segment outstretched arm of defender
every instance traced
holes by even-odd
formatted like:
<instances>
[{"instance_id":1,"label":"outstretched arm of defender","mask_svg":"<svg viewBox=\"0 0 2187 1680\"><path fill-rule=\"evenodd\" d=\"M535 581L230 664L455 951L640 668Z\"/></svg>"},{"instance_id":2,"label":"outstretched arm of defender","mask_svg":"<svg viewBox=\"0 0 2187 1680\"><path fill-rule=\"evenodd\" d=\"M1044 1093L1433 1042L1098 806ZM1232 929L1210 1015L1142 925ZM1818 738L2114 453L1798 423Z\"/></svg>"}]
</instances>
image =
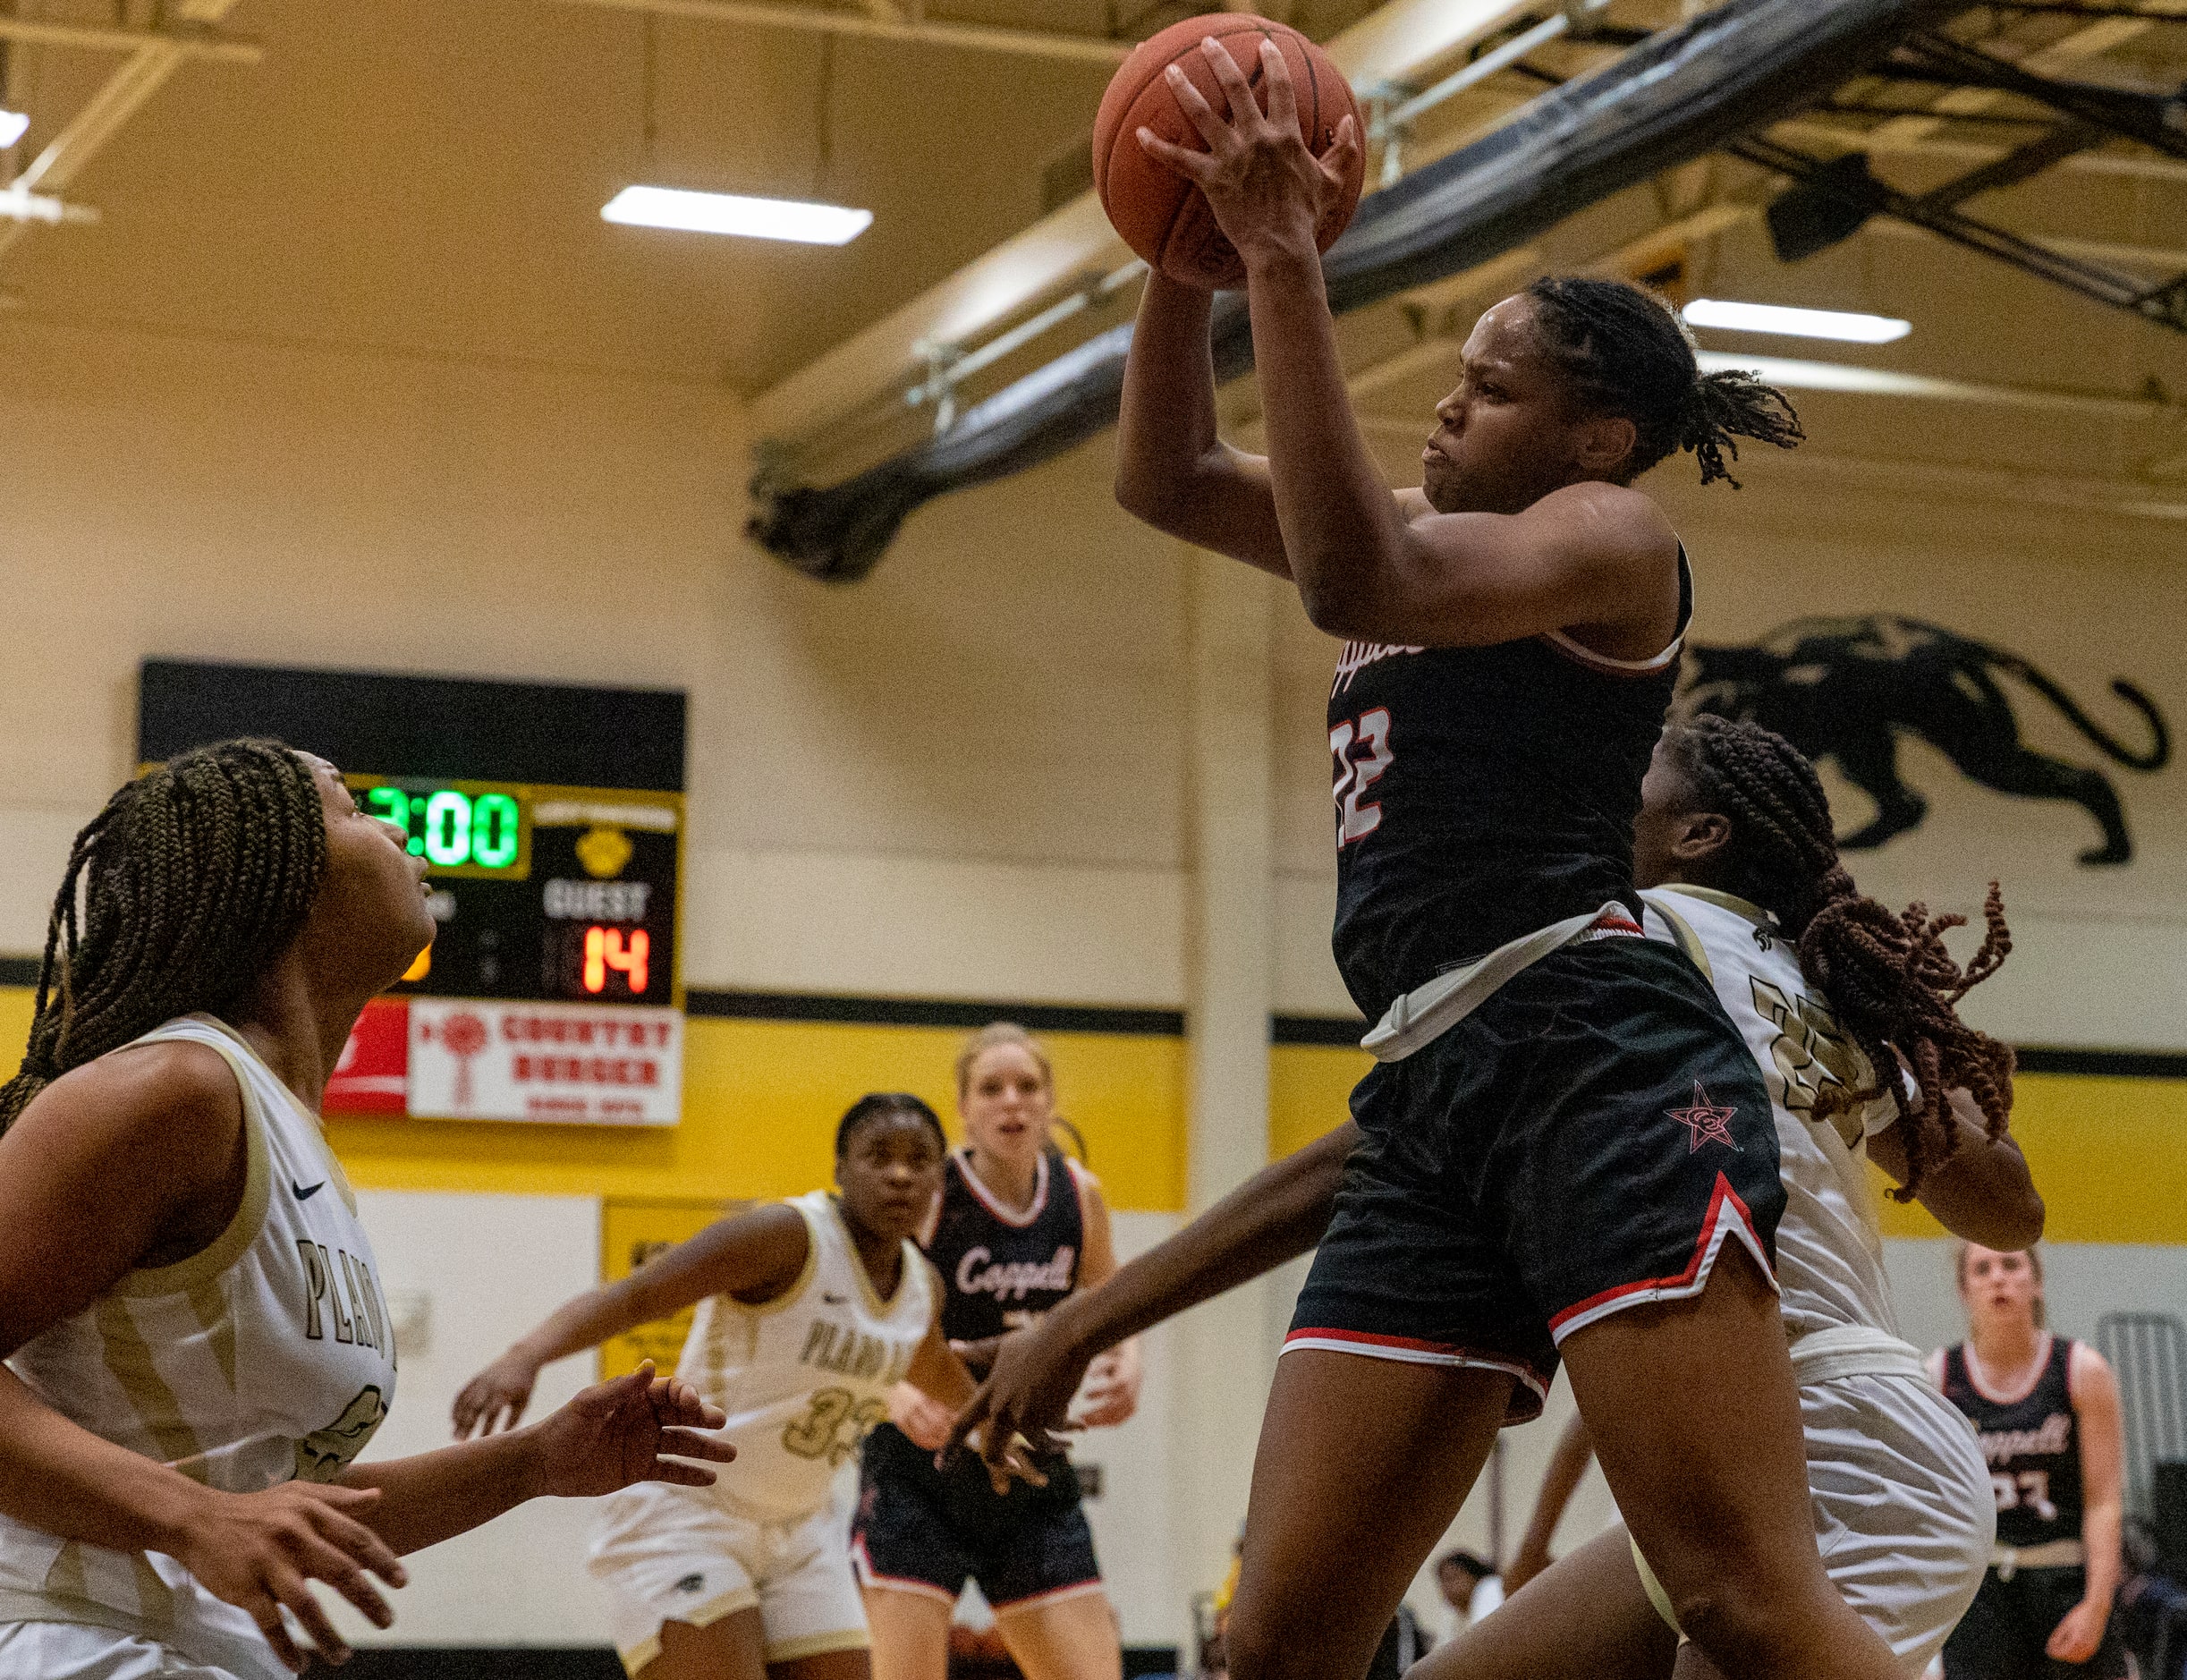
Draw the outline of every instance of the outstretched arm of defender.
<instances>
[{"instance_id":1,"label":"outstretched arm of defender","mask_svg":"<svg viewBox=\"0 0 2187 1680\"><path fill-rule=\"evenodd\" d=\"M805 1264L810 1240L801 1216L785 1204L773 1203L719 1222L619 1280L572 1299L466 1385L454 1401L453 1417L456 1439L514 1428L523 1416L540 1368L558 1359L591 1348L640 1324L667 1316L712 1294L729 1294L755 1305L792 1285Z\"/></svg>"},{"instance_id":2,"label":"outstretched arm of defender","mask_svg":"<svg viewBox=\"0 0 2187 1680\"><path fill-rule=\"evenodd\" d=\"M1916 1198L1953 1235L2008 1253L2029 1248L2041 1238L2047 1212L2022 1151L2009 1135L1992 1139L1969 1093L1961 1089L1949 1093L1950 1111L1959 1138L1951 1153L1928 1168ZM1868 1151L1871 1159L1897 1183L1905 1183L1909 1170L1903 1129L1895 1124L1868 1137Z\"/></svg>"},{"instance_id":3,"label":"outstretched arm of defender","mask_svg":"<svg viewBox=\"0 0 2187 1680\"><path fill-rule=\"evenodd\" d=\"M1345 1160L1360 1134L1348 1121L1321 1139L1260 1172L1175 1235L1117 1270L1104 1285L1067 1299L1032 1328L1004 1337L997 1346L994 1367L958 1419L949 1446L962 1447L976 1428L988 1424L981 1449L992 1471L1002 1467L1001 1455L1020 1433L1049 1448L1090 1362L1100 1351L1312 1249L1327 1226Z\"/></svg>"}]
</instances>

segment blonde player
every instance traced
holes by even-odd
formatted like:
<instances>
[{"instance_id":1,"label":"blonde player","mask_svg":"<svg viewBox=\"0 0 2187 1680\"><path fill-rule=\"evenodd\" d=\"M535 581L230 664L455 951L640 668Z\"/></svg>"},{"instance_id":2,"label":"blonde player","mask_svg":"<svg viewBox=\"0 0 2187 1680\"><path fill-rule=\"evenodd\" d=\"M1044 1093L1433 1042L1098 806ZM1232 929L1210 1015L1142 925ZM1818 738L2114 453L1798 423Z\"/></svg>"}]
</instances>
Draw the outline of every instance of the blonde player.
<instances>
[{"instance_id":1,"label":"blonde player","mask_svg":"<svg viewBox=\"0 0 2187 1680\"><path fill-rule=\"evenodd\" d=\"M699 1302L678 1373L729 1415L723 1435L738 1447L735 1477L693 1498L618 1498L603 1508L589 1563L612 1595L616 1647L631 1676L657 1680L866 1680L869 1639L842 1517L830 1508L834 1473L886 1412L891 1387L908 1380L953 1409L971 1394L971 1380L940 1334L938 1283L912 1240L939 1189L946 1141L933 1110L913 1095L884 1092L861 1098L839 1123L835 1168L840 1196L821 1190L725 1218L621 1281L572 1300L473 1380L459 1394L453 1415L458 1438L512 1426L521 1414L541 1366Z\"/></svg>"},{"instance_id":2,"label":"blonde player","mask_svg":"<svg viewBox=\"0 0 2187 1680\"><path fill-rule=\"evenodd\" d=\"M657 1454L726 1460L728 1445L684 1427L721 1421L686 1387L640 1373L591 1389L540 1423L510 1436L402 1459L355 1462L394 1398L397 1359L372 1249L315 1113L328 1073L366 1001L397 978L434 934L421 895L423 866L389 827L359 810L334 767L269 741L232 741L185 753L127 785L77 837L56 901L22 1070L0 1090L0 1676L6 1680L282 1680L311 1647L335 1662L348 1650L306 1582L321 1580L383 1628L392 1613L367 1574L401 1586L398 1555L437 1543L538 1494L603 1494L643 1475L704 1484L713 1472Z\"/></svg>"}]
</instances>

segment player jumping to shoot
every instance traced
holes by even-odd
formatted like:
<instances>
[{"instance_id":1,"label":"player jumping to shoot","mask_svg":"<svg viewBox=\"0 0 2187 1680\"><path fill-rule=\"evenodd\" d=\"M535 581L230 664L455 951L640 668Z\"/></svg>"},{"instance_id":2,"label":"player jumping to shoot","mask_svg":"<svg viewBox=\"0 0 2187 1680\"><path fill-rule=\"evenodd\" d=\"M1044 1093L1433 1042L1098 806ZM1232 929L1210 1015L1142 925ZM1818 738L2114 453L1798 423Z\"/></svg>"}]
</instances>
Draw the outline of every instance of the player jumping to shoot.
<instances>
[{"instance_id":1,"label":"player jumping to shoot","mask_svg":"<svg viewBox=\"0 0 2187 1680\"><path fill-rule=\"evenodd\" d=\"M1170 86L1208 149L1140 142L1199 185L1244 264L1269 454L1243 455L1217 438L1207 295L1150 276L1126 375L1116 488L1124 506L1166 531L1293 580L1316 625L1348 640L1330 699L1340 877L1335 952L1380 1062L1352 1098L1361 1134L1277 1370L1256 1468L1229 1652L1238 1680L1360 1675L1412 1574L1456 1512L1503 1422L1532 1416L1561 1354L1620 1506L1700 1655L1729 1676L1888 1676L1897 1665L1827 1582L1814 1544L1796 1396L1768 1268L1783 1195L1767 1090L1703 979L1675 951L1640 938L1630 836L1691 607L1683 549L1661 511L1630 481L1682 448L1714 479L1740 437L1790 445L1799 427L1779 395L1743 375L1701 375L1684 332L1659 301L1631 287L1589 280L1544 281L1488 311L1464 346L1463 382L1439 407L1420 490L1388 491L1351 414L1313 233L1359 140L1349 124L1320 163L1305 148L1281 55L1264 47L1267 115L1226 51L1203 48L1232 115L1218 114L1174 70Z\"/></svg>"}]
</instances>

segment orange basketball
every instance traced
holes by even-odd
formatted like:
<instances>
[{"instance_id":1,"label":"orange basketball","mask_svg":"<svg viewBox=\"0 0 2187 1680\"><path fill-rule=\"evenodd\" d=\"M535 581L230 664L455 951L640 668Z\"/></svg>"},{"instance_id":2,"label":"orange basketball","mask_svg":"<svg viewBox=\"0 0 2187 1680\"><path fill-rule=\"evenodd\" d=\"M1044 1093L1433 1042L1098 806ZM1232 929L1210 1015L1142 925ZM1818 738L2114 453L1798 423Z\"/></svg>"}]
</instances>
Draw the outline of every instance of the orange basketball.
<instances>
[{"instance_id":1,"label":"orange basketball","mask_svg":"<svg viewBox=\"0 0 2187 1680\"><path fill-rule=\"evenodd\" d=\"M1095 185L1113 225L1137 254L1176 281L1207 290L1242 285L1245 272L1236 251L1219 229L1199 189L1149 156L1136 137L1141 125L1181 146L1205 150L1204 143L1174 99L1163 72L1176 63L1218 115L1227 113L1227 100L1201 50L1200 42L1212 35L1230 53L1267 110L1260 53L1264 38L1278 43L1295 90L1301 135L1317 157L1327 150L1347 115L1359 125L1359 113L1347 81L1320 48L1295 29L1245 14L1222 13L1187 19L1161 30L1136 48L1116 72L1101 102L1093 137ZM1317 230L1318 245L1325 251L1348 225L1361 193L1364 152L1355 160L1344 194Z\"/></svg>"}]
</instances>

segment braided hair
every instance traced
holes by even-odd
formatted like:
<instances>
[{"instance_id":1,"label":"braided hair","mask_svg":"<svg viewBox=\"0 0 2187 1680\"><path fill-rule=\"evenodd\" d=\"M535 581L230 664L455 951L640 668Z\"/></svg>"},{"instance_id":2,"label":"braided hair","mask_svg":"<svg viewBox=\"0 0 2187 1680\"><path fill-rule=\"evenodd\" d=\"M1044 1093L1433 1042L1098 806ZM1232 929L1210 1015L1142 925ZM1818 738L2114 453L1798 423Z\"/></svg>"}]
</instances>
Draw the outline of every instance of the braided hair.
<instances>
[{"instance_id":1,"label":"braided hair","mask_svg":"<svg viewBox=\"0 0 2187 1680\"><path fill-rule=\"evenodd\" d=\"M1631 420L1638 435L1620 482L1629 482L1678 451L1691 451L1699 462L1704 486L1721 479L1739 488L1725 460L1737 460L1740 437L1791 448L1805 438L1797 414L1783 393L1749 371L1701 372L1691 333L1662 297L1629 283L1580 276L1546 276L1526 287L1539 342L1552 364L1576 385L1583 407Z\"/></svg>"},{"instance_id":2,"label":"braided hair","mask_svg":"<svg viewBox=\"0 0 2187 1680\"><path fill-rule=\"evenodd\" d=\"M122 787L74 839L49 921L27 1050L16 1076L0 1087L0 1131L4 1131L47 1083L181 1014L227 1007L243 994L301 929L319 885L327 856L325 819L314 774L294 752L275 741L244 739L194 749Z\"/></svg>"},{"instance_id":3,"label":"braided hair","mask_svg":"<svg viewBox=\"0 0 2187 1680\"><path fill-rule=\"evenodd\" d=\"M1972 1097L1993 1139L2006 1130L2012 1098L2013 1050L1960 1020L1954 1006L1969 989L1994 973L2012 948L1998 887L1991 882L1985 904L1986 938L1963 970L1950 956L1940 936L1968 920L1959 915L1933 916L1919 903L1896 914L1859 892L1839 859L1827 800L1812 764L1783 737L1757 725L1703 714L1669 725L1663 739L1666 756L1685 779L1698 808L1726 814L1733 826L1717 885L1773 913L1808 979L1828 998L1835 1016L1867 1058L1871 1080L1861 1090L1833 1083L1818 1097L1816 1111L1825 1117L1889 1095L1907 1140L1908 1178L1895 1199L1912 1201L1927 1171L1951 1153L1958 1141L1946 1093L1962 1086ZM1909 1096L1893 1048L1911 1063L1919 1091Z\"/></svg>"}]
</instances>

